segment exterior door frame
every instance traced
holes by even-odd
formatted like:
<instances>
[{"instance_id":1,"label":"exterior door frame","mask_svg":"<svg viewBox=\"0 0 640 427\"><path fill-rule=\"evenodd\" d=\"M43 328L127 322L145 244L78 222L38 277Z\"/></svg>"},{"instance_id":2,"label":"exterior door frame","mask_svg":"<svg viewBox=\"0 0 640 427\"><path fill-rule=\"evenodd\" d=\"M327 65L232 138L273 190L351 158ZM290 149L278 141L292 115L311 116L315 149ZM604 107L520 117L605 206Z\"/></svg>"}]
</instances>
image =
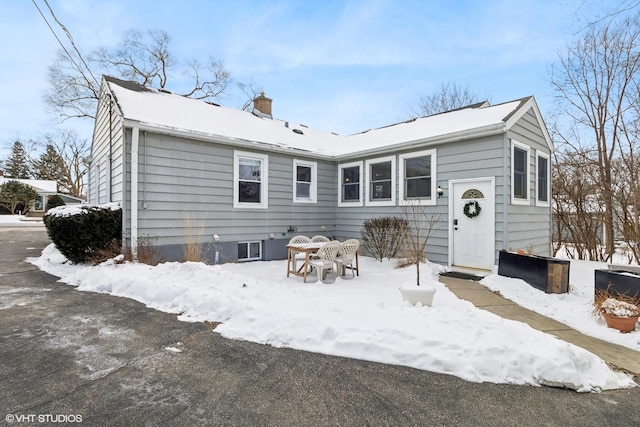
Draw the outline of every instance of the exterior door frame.
<instances>
[{"instance_id":1,"label":"exterior door frame","mask_svg":"<svg viewBox=\"0 0 640 427\"><path fill-rule=\"evenodd\" d=\"M492 257L494 260L492 265L487 267L488 270L492 269L495 264L495 258L496 236L495 232L496 204L495 176L488 177L461 179L448 180L449 197L448 210L448 237L449 241L448 258L448 262L449 266L453 266L454 258L454 226L453 222L455 217L454 213L455 197L454 186L457 184L467 184L475 182L489 182L492 192L491 197L493 205L493 217L490 222L489 234L493 236L491 240L491 248Z\"/></svg>"}]
</instances>

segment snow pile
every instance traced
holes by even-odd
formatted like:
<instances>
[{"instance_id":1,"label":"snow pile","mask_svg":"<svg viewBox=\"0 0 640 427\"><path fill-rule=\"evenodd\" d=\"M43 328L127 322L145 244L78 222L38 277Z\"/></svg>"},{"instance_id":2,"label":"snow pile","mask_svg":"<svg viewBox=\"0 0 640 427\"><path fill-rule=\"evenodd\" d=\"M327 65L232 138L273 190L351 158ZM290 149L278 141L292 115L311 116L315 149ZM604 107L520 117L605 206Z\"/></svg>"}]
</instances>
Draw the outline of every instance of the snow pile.
<instances>
[{"instance_id":1,"label":"snow pile","mask_svg":"<svg viewBox=\"0 0 640 427\"><path fill-rule=\"evenodd\" d=\"M415 281L415 268L394 269L391 260L381 263L371 258L361 257L361 275L351 280L337 279L335 283L327 285L319 281L305 284L300 277L286 277L286 261L259 262L210 266L199 263L165 263L154 267L141 264L108 262L97 266L69 265L51 244L40 257L28 261L83 291L99 292L136 299L155 309L180 314L180 320L222 322L214 331L228 338L410 367L458 376L468 381L519 384L561 386L584 392L633 387L635 383L629 376L612 370L598 357L580 348L533 329L526 324L510 321L476 308L470 303L459 299L437 280L435 269L425 265L422 270L423 284L436 289L433 307L415 307L402 302L398 287Z\"/></svg>"},{"instance_id":2,"label":"snow pile","mask_svg":"<svg viewBox=\"0 0 640 427\"><path fill-rule=\"evenodd\" d=\"M45 215L60 217L66 217L76 215L80 215L88 213L92 209L101 209L116 210L121 209L119 203L115 202L103 204L97 205L84 204L76 205L64 205L53 208L47 211Z\"/></svg>"},{"instance_id":3,"label":"snow pile","mask_svg":"<svg viewBox=\"0 0 640 427\"><path fill-rule=\"evenodd\" d=\"M563 294L549 294L534 288L522 280L500 276L496 272L484 278L480 283L490 289L498 292L504 297L524 307L565 324L578 331L590 336L626 347L640 352L640 330L627 334L621 334L617 330L606 327L605 320L593 314L594 290L594 270L603 268L607 269L607 263L589 261L571 260L570 269L570 292Z\"/></svg>"}]
</instances>

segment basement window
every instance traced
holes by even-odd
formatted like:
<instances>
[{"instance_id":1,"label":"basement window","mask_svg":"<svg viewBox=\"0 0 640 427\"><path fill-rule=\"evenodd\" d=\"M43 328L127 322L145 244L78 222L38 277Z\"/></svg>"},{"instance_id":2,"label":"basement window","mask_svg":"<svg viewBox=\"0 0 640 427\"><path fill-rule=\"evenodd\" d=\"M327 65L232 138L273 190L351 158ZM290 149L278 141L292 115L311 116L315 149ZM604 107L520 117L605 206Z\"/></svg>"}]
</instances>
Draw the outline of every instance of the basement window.
<instances>
[{"instance_id":1,"label":"basement window","mask_svg":"<svg viewBox=\"0 0 640 427\"><path fill-rule=\"evenodd\" d=\"M244 242L238 242L238 261L249 261L260 260L262 259L261 248L262 245L260 241L248 241Z\"/></svg>"}]
</instances>

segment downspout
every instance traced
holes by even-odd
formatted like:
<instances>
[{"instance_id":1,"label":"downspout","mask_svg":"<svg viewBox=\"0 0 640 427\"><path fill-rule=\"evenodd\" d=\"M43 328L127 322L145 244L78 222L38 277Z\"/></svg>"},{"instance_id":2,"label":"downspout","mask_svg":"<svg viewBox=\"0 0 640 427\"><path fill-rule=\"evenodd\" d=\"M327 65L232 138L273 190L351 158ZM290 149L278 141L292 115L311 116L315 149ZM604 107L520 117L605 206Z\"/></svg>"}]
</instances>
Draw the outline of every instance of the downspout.
<instances>
[{"instance_id":1,"label":"downspout","mask_svg":"<svg viewBox=\"0 0 640 427\"><path fill-rule=\"evenodd\" d=\"M146 129L143 133L143 161L144 169L143 174L142 205L142 209L147 209L148 205L147 200L147 132Z\"/></svg>"},{"instance_id":2,"label":"downspout","mask_svg":"<svg viewBox=\"0 0 640 427\"><path fill-rule=\"evenodd\" d=\"M132 130L131 157L131 249L133 258L137 260L138 221L138 184L139 162L138 154L139 150L139 127L133 127Z\"/></svg>"},{"instance_id":3,"label":"downspout","mask_svg":"<svg viewBox=\"0 0 640 427\"><path fill-rule=\"evenodd\" d=\"M112 169L113 147L113 134L112 130L113 122L113 100L111 95L109 93L109 145L108 168L108 193L108 198L107 202L112 202L112 196L113 192L112 185Z\"/></svg>"},{"instance_id":4,"label":"downspout","mask_svg":"<svg viewBox=\"0 0 640 427\"><path fill-rule=\"evenodd\" d=\"M503 240L501 249L507 249L509 246L509 234L508 221L509 211L511 204L511 160L509 159L511 151L511 146L506 130L503 136L503 151L504 149L503 158L503 180L502 201L503 205L502 207L503 213L502 217L503 227Z\"/></svg>"}]
</instances>

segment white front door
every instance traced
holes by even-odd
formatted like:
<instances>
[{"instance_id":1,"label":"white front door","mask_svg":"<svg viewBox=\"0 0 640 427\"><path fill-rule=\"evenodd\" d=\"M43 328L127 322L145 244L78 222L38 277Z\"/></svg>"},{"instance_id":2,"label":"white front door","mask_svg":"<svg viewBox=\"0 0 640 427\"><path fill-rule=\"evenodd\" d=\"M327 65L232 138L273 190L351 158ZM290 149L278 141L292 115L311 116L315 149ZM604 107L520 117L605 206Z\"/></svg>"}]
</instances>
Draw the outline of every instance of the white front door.
<instances>
[{"instance_id":1,"label":"white front door","mask_svg":"<svg viewBox=\"0 0 640 427\"><path fill-rule=\"evenodd\" d=\"M450 181L450 241L454 247L450 250L452 266L485 269L492 269L495 263L495 183L494 178L481 178L483 179L462 180ZM476 202L480 209L478 214L474 215ZM467 214L465 214L465 205L467 205Z\"/></svg>"}]
</instances>

